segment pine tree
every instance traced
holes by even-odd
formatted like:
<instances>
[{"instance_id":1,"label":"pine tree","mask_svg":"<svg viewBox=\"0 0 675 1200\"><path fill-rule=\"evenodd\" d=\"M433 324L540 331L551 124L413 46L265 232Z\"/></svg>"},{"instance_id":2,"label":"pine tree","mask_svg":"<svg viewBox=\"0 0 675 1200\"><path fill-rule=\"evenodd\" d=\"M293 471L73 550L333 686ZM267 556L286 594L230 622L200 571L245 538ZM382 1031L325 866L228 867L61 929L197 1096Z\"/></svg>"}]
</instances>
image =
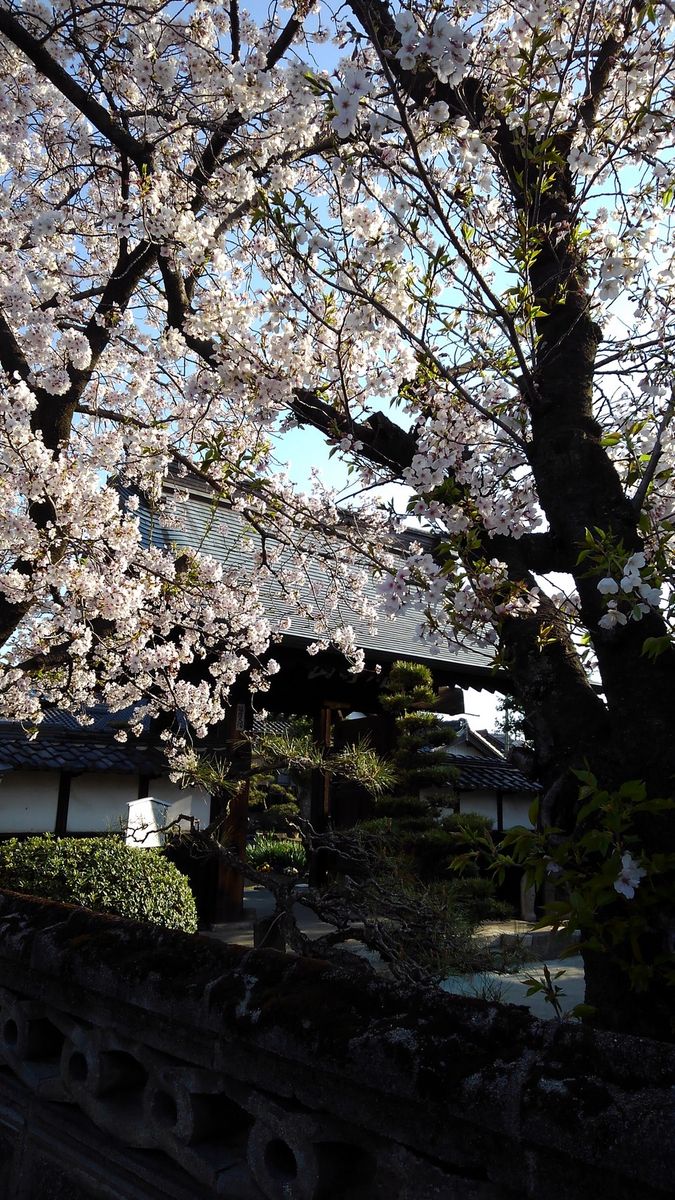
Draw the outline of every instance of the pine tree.
<instances>
[{"instance_id":1,"label":"pine tree","mask_svg":"<svg viewBox=\"0 0 675 1200\"><path fill-rule=\"evenodd\" d=\"M448 759L448 750L456 738L454 730L433 711L436 700L431 671L422 664L398 661L394 663L380 694L380 707L394 719L394 747L392 759L397 781L391 793L378 803L378 814L403 818L407 815L430 826L442 803L420 793L448 793L458 774Z\"/></svg>"}]
</instances>

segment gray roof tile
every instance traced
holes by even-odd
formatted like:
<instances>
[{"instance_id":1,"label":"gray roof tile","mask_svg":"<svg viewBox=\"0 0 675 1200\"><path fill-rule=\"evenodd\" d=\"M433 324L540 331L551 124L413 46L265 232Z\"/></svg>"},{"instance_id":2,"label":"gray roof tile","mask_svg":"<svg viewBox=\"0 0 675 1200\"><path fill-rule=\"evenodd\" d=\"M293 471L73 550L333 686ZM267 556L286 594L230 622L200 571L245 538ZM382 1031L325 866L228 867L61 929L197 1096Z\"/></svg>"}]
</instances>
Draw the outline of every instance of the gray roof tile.
<instances>
[{"instance_id":1,"label":"gray roof tile","mask_svg":"<svg viewBox=\"0 0 675 1200\"><path fill-rule=\"evenodd\" d=\"M97 708L93 726L83 726L69 713L59 710L49 709L35 736L29 736L18 722L0 722L0 770L62 770L72 772L102 772L157 775L167 770L160 751L142 743L130 742L126 744L114 742L114 732L120 727L120 714L111 714Z\"/></svg>"},{"instance_id":2,"label":"gray roof tile","mask_svg":"<svg viewBox=\"0 0 675 1200\"><path fill-rule=\"evenodd\" d=\"M240 572L243 577L250 575L250 550L243 544L246 536L258 547L261 537L247 525L242 516L214 503L198 481L179 480L178 487L190 490L182 508L184 513L183 529L163 528L153 518L145 501L141 498L139 516L142 531L148 544L190 548L212 556L225 566ZM340 618L355 629L357 644L363 649L386 659L402 657L425 662L432 668L444 668L462 678L480 678L482 686L495 686L492 651L469 643L450 642L438 651L424 642L417 631L422 615L421 605L411 602L392 620L382 619L376 633L370 632L366 622L345 604L340 605ZM271 618L291 617L291 625L286 640L310 643L316 636L310 621L300 616L289 607L272 577L263 592L263 600ZM331 585L317 558L307 564L307 574L313 590L319 598L330 594ZM377 595L379 582L369 570L366 594L373 599ZM415 540L424 541L424 534L415 534Z\"/></svg>"},{"instance_id":3,"label":"gray roof tile","mask_svg":"<svg viewBox=\"0 0 675 1200\"><path fill-rule=\"evenodd\" d=\"M459 778L453 786L459 791L485 790L507 792L530 792L535 793L541 790L541 786L527 778L521 771L507 763L496 760L492 761L460 754L449 753L448 757L452 764L459 772Z\"/></svg>"}]
</instances>

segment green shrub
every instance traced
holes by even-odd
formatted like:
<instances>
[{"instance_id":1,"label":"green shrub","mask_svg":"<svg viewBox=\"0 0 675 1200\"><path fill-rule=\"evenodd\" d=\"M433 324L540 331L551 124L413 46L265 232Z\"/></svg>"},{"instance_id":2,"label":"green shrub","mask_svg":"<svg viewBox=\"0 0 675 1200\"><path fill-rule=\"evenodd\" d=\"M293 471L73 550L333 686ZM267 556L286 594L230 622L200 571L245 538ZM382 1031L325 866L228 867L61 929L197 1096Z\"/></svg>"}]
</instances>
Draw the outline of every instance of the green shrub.
<instances>
[{"instance_id":1,"label":"green shrub","mask_svg":"<svg viewBox=\"0 0 675 1200\"><path fill-rule=\"evenodd\" d=\"M301 842L289 839L284 839L263 834L258 834L247 847L247 858L250 864L259 869L267 868L276 871L302 871L306 864L306 854L305 849Z\"/></svg>"},{"instance_id":2,"label":"green shrub","mask_svg":"<svg viewBox=\"0 0 675 1200\"><path fill-rule=\"evenodd\" d=\"M387 817L397 819L409 816L424 817L430 826L434 820L430 814L429 804L418 796L410 795L397 796L393 795L387 795L378 800L375 811L377 816L382 818Z\"/></svg>"},{"instance_id":3,"label":"green shrub","mask_svg":"<svg viewBox=\"0 0 675 1200\"><path fill-rule=\"evenodd\" d=\"M469 878L463 877L452 882L447 889L449 903L463 911L469 919L477 923L513 919L515 914L512 905L496 897L494 884L487 878Z\"/></svg>"},{"instance_id":4,"label":"green shrub","mask_svg":"<svg viewBox=\"0 0 675 1200\"><path fill-rule=\"evenodd\" d=\"M297 824L300 813L299 806L295 803L280 803L272 805L256 814L256 823L259 829L267 832L282 833L287 834L292 831L292 826Z\"/></svg>"},{"instance_id":5,"label":"green shrub","mask_svg":"<svg viewBox=\"0 0 675 1200\"><path fill-rule=\"evenodd\" d=\"M411 831L401 838L402 850L414 859L419 878L424 882L447 879L451 871L451 864L457 849L453 836L437 826L419 832Z\"/></svg>"},{"instance_id":6,"label":"green shrub","mask_svg":"<svg viewBox=\"0 0 675 1200\"><path fill-rule=\"evenodd\" d=\"M405 816L395 822L395 830L399 841L403 845L408 834L413 833L424 833L432 831L433 827L428 816L421 815L419 816Z\"/></svg>"},{"instance_id":7,"label":"green shrub","mask_svg":"<svg viewBox=\"0 0 675 1200\"><path fill-rule=\"evenodd\" d=\"M355 833L374 834L378 835L383 834L390 835L392 831L392 820L388 817L379 817L357 822L359 823L355 828Z\"/></svg>"},{"instance_id":8,"label":"green shrub","mask_svg":"<svg viewBox=\"0 0 675 1200\"><path fill-rule=\"evenodd\" d=\"M479 836L485 836L492 828L492 819L488 816L473 812L467 812L461 813L457 812L449 815L442 819L441 827L448 832L458 832L469 833Z\"/></svg>"},{"instance_id":9,"label":"green shrub","mask_svg":"<svg viewBox=\"0 0 675 1200\"><path fill-rule=\"evenodd\" d=\"M188 932L196 932L197 916L195 903L186 878L159 851L129 847L120 839L112 836L82 839L45 835L20 841L14 838L0 844L0 887L31 894Z\"/></svg>"}]
</instances>

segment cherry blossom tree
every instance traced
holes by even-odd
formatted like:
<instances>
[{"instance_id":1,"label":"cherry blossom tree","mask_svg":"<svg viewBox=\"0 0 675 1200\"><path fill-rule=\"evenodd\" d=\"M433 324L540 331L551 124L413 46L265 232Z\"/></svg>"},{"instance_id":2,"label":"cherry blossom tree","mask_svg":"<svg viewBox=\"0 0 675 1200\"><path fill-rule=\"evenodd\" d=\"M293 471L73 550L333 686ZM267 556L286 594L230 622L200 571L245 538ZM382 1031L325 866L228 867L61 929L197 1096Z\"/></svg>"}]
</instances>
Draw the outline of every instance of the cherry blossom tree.
<instances>
[{"instance_id":1,"label":"cherry blossom tree","mask_svg":"<svg viewBox=\"0 0 675 1200\"><path fill-rule=\"evenodd\" d=\"M673 607L673 261L675 8L668 0L591 0L390 4L387 0L350 0L336 12L308 1L251 16L234 1L211 3L2 0L0 6L1 138L0 299L2 560L0 626L5 647L0 688L5 713L37 719L46 700L81 708L96 694L115 707L143 700L151 711L181 708L198 731L221 719L232 682L262 658L280 629L264 614L258 588L271 573L297 604L308 555L321 553L333 577L332 608L311 604L319 645L332 639L359 664L352 631L338 624L340 594L357 604L365 567L380 565L383 608L394 613L420 595L426 614L421 633L434 644L468 637L488 647L535 734L547 820L573 826L578 790L572 768L591 769L604 788L640 778L653 798L672 795L675 770ZM146 497L160 522L167 513L163 486L168 470L191 471L257 529L263 548L246 579L206 556L146 544L138 526L138 495ZM320 480L300 493L276 464L280 435L296 426L318 429L351 471L353 503L347 512ZM629 907L671 868L658 857L674 826L668 810L636 816L639 849L618 846L615 876L631 880L614 902ZM594 965L590 992L607 1019L665 1028L662 976L625 1007L620 978ZM410 488L410 509L430 537L402 554L391 536L397 521L368 497L392 480ZM673 928L672 904L663 903L634 941L642 958L664 959Z\"/></svg>"}]
</instances>

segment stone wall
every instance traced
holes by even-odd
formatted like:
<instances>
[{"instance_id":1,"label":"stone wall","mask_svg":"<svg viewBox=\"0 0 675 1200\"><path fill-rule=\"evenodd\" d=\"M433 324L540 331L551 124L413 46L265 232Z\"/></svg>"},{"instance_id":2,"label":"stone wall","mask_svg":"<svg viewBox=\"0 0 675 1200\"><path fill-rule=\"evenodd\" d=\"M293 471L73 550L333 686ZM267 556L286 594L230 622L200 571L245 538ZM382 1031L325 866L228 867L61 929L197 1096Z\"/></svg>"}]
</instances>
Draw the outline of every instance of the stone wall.
<instances>
[{"instance_id":1,"label":"stone wall","mask_svg":"<svg viewBox=\"0 0 675 1200\"><path fill-rule=\"evenodd\" d=\"M329 967L325 962L225 946L205 938L172 933L56 904L3 893L0 904L0 1200L200 1200L220 1196L233 1200L510 1200L544 1197L554 1200L653 1200L672 1195L675 1048L533 1019L525 1010L439 994L413 993Z\"/></svg>"}]
</instances>

